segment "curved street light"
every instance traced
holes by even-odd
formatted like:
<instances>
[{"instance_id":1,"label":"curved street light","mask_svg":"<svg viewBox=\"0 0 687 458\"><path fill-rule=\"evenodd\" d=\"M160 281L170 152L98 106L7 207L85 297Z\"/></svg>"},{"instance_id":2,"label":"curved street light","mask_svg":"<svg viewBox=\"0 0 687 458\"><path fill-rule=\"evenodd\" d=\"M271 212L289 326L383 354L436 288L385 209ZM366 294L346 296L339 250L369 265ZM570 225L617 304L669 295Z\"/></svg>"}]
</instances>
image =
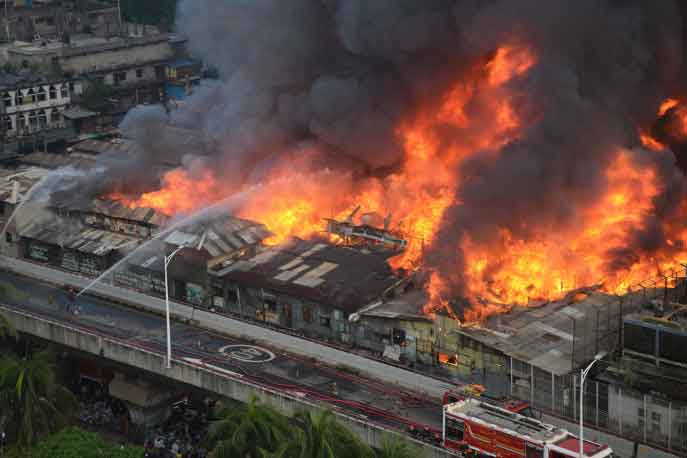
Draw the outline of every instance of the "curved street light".
<instances>
[{"instance_id":1,"label":"curved street light","mask_svg":"<svg viewBox=\"0 0 687 458\"><path fill-rule=\"evenodd\" d=\"M593 365L597 362L604 358L607 354L607 352L601 352L595 355L594 359L586 368L581 370L580 391L580 412L579 451L578 455L580 458L584 458L583 420L584 396L584 383L585 379Z\"/></svg>"},{"instance_id":2,"label":"curved street light","mask_svg":"<svg viewBox=\"0 0 687 458\"><path fill-rule=\"evenodd\" d=\"M164 256L165 297L166 315L167 348L166 368L171 370L171 336L170 313L168 285L168 266L176 254L189 245L183 244L177 247L171 254Z\"/></svg>"}]
</instances>

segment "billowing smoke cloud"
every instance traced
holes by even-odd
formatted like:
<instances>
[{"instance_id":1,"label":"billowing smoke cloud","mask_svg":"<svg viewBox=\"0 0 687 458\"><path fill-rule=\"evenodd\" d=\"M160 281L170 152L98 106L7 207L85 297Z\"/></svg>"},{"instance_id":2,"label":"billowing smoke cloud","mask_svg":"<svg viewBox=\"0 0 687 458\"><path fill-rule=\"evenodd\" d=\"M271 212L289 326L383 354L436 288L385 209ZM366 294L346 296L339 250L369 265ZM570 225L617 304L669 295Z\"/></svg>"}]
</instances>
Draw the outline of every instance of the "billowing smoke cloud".
<instances>
[{"instance_id":1,"label":"billowing smoke cloud","mask_svg":"<svg viewBox=\"0 0 687 458\"><path fill-rule=\"evenodd\" d=\"M580 210L595 201L608 184L604 174L619 146L634 147L637 125L646 124L661 99L680 86L683 55L678 2L570 0L180 0L177 29L189 38L189 50L219 70L220 81L205 84L178 110L149 107L133 110L121 125L125 135L136 143L135 160L105 163L106 171L78 180L78 188L96 192L115 185L117 177L145 180L152 164L186 162L189 155L218 171L227 191L258 181L272 169L282 167L287 156L291 164L302 164L305 172L321 170L344 171L355 180L383 176L401 167L405 158L397 133L398 126L422 108L436 104L475 60L491 55L502 42L521 41L534 49L539 63L527 75L512 82L511 93L522 96L514 108L530 122L519 138L495 151L460 163L458 174L464 177L444 215L438 237L425 251L426 265L451 280L452 294L460 294L464 257L459 244L465 236L477 242L496 243L501 227L525 241L539 231L562 231L574 224ZM657 200L656 212L634 236L639 250L653 250L665 240L660 224L652 223L673 212L684 190L668 157L638 155L639 159L655 162L667 185ZM465 129L445 128L435 132L446 150L494 121L476 116L476 124ZM617 247L613 263L627 264L629 252Z\"/></svg>"},{"instance_id":2,"label":"billowing smoke cloud","mask_svg":"<svg viewBox=\"0 0 687 458\"><path fill-rule=\"evenodd\" d=\"M182 0L179 5L178 30L188 36L191 51L219 69L221 80L195 94L184 109L172 112L169 118L135 110L122 127L149 155L201 154L220 164L226 181L239 185L280 164L280 156L304 143L314 144L318 153L313 167L353 170L357 176L390 172L405 158L395 129L422 105L438 100L472 60L493 52L500 44L516 39L535 47L539 63L527 78L517 81L516 93L526 94L519 109L537 119L522 137L498 151L498 161L477 156L461 166L460 175L470 177L455 193L456 204L446 211L438 237L426 253L427 265L454 279L452 294L460 293L463 256L459 241L466 236L479 243L496 243L500 227L525 240L539 230L558 231L575 224L579 209L586 208L604 192L607 182L604 173L619 146L632 146L637 126L667 92L679 86L682 54L677 6L670 2L627 1L617 2L520 1L384 0L312 0L268 1ZM638 249L650 250L665 241L656 224L649 223L635 235ZM672 210L680 184L672 184L659 199L667 202L657 210L664 215ZM170 136L163 124L179 125L195 134L185 143ZM612 261L620 265L630 262L636 251L617 248ZM667 183L675 183L674 168L663 156L661 168ZM449 129L441 133L448 145L461 134ZM535 112L526 105L536 102Z\"/></svg>"},{"instance_id":3,"label":"billowing smoke cloud","mask_svg":"<svg viewBox=\"0 0 687 458\"><path fill-rule=\"evenodd\" d=\"M501 1L490 3L472 14L463 29L467 41L476 49L489 49L504 39L504 34L516 32L524 40L537 46L540 63L519 87L537 102L539 119L521 139L503 147L496 160L475 160L463 166L462 174L473 178L456 192L456 204L444 214L441 231L428 255L428 263L452 280L450 294L460 294L464 255L459 247L465 236L478 243L499 244L499 228L505 228L518 239L530 240L537 234L563 232L577 221L581 209L589 208L605 191L607 170L619 147L632 145L641 116L652 113L668 87L674 86L679 81L683 50L681 46L676 7L668 2L658 5L648 2L574 2ZM641 253L658 249L668 240L657 221L677 208L678 195L684 199L684 190L670 156L638 154L635 159L659 163L665 190L657 199L656 214L648 215L646 224L627 241L630 245L611 248L609 271L631 265ZM668 56L663 46L668 43L674 55Z\"/></svg>"}]
</instances>

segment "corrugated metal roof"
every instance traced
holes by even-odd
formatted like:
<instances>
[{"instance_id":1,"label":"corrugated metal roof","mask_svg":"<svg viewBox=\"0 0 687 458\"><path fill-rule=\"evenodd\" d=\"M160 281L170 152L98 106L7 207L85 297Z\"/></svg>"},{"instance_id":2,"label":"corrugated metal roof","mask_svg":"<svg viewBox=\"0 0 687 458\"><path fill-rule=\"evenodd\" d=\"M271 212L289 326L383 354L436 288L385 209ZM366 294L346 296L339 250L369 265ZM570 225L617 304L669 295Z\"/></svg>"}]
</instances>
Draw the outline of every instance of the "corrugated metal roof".
<instances>
[{"instance_id":1,"label":"corrugated metal roof","mask_svg":"<svg viewBox=\"0 0 687 458\"><path fill-rule=\"evenodd\" d=\"M62 206L69 209L81 211L87 213L98 214L145 224L157 227L164 225L169 220L167 216L152 209L148 208L131 208L119 202L103 198L97 198L85 205L77 205L70 202L65 202Z\"/></svg>"},{"instance_id":2,"label":"corrugated metal roof","mask_svg":"<svg viewBox=\"0 0 687 458\"><path fill-rule=\"evenodd\" d=\"M605 350L595 342L599 335L599 325L602 332L610 332L604 327L610 313L617 313L617 300L615 296L594 291L587 291L583 300L573 299L575 294L571 294L563 300L543 304L538 307L517 309L510 312L490 317L487 321L478 325L461 327L456 331L478 341L487 347L496 349L507 355L556 375L563 375L574 369L587 358L591 359L596 351Z\"/></svg>"},{"instance_id":3,"label":"corrugated metal roof","mask_svg":"<svg viewBox=\"0 0 687 458\"><path fill-rule=\"evenodd\" d=\"M21 156L17 159L24 164L36 166L48 169L56 169L62 167L71 166L82 169L92 169L95 165L95 157L87 157L80 155L67 155L51 153L37 152Z\"/></svg>"},{"instance_id":4,"label":"corrugated metal roof","mask_svg":"<svg viewBox=\"0 0 687 458\"><path fill-rule=\"evenodd\" d=\"M82 119L97 116L98 113L88 110L79 106L74 107L66 110L62 113L65 118L70 119Z\"/></svg>"},{"instance_id":5,"label":"corrugated metal roof","mask_svg":"<svg viewBox=\"0 0 687 458\"><path fill-rule=\"evenodd\" d=\"M89 140L85 140L74 145L72 150L96 155L100 154L131 155L134 151L134 144L132 141L125 139L118 139L110 141L98 140L91 139Z\"/></svg>"},{"instance_id":6,"label":"corrugated metal roof","mask_svg":"<svg viewBox=\"0 0 687 458\"><path fill-rule=\"evenodd\" d=\"M123 234L87 227L75 228L73 223L53 215L46 218L29 218L26 225L17 229L20 236L69 249L98 256L104 256L118 249L135 245L140 239Z\"/></svg>"},{"instance_id":7,"label":"corrugated metal roof","mask_svg":"<svg viewBox=\"0 0 687 458\"><path fill-rule=\"evenodd\" d=\"M385 291L399 281L383 257L372 253L367 254L355 249L311 241L294 240L288 244L275 247L267 247L256 255L240 259L226 268L224 278L258 288L280 292L290 296L336 307L348 313L354 312L383 295Z\"/></svg>"},{"instance_id":8,"label":"corrugated metal roof","mask_svg":"<svg viewBox=\"0 0 687 458\"><path fill-rule=\"evenodd\" d=\"M271 234L263 224L230 216L226 216L210 221L191 225L180 230L175 230L163 238L164 242L176 246L187 245L196 249L207 251L211 258L215 258L227 255L258 243L271 235Z\"/></svg>"}]
</instances>

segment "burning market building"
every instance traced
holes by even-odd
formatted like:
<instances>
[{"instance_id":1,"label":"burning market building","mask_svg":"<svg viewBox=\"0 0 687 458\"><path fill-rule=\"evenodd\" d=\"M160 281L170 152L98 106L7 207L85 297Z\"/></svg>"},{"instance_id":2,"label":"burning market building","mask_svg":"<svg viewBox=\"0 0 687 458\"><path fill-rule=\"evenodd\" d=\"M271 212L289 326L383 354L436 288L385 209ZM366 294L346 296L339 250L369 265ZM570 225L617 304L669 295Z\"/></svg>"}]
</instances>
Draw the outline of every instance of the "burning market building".
<instances>
[{"instance_id":1,"label":"burning market building","mask_svg":"<svg viewBox=\"0 0 687 458\"><path fill-rule=\"evenodd\" d=\"M216 273L228 284L228 309L237 314L303 332L308 335L347 344L357 342L355 330L349 320L350 316L366 306L394 295L394 290L402 286L406 279L395 275L382 255L316 241L306 241L295 239L281 245L266 248L253 255L245 256L232 261Z\"/></svg>"},{"instance_id":2,"label":"burning market building","mask_svg":"<svg viewBox=\"0 0 687 458\"><path fill-rule=\"evenodd\" d=\"M178 250L178 255L168 265L168 285L170 298L222 312L231 311L230 300L234 292L233 287L225 282L217 272L222 271L223 266L241 257L255 254L263 240L271 235L262 224L229 216L222 216L215 219L200 223L193 223L161 235L158 239L162 247L155 254L145 253L127 261L127 268L115 274L116 281L120 284L137 290L162 296L165 294L164 283L165 257Z\"/></svg>"},{"instance_id":3,"label":"burning market building","mask_svg":"<svg viewBox=\"0 0 687 458\"><path fill-rule=\"evenodd\" d=\"M131 209L117 202L100 199L88 200L77 199L60 203L54 202L49 206L33 201L22 203L48 174L49 170L43 168L23 166L17 169L0 169L0 200L2 204L3 226L7 225L3 241L3 254L47 264L54 267L93 276L103 272L117 261L125 251L151 237L167 218L151 209Z\"/></svg>"}]
</instances>

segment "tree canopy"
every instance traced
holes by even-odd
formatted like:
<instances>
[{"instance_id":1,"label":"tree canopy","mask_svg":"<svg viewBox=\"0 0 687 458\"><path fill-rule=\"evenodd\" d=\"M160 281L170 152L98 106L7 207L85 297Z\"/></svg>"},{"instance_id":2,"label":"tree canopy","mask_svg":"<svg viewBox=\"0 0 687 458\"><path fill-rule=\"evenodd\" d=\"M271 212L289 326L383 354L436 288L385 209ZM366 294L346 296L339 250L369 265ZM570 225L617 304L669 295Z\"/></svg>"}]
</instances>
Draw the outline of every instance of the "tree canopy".
<instances>
[{"instance_id":1,"label":"tree canopy","mask_svg":"<svg viewBox=\"0 0 687 458\"><path fill-rule=\"evenodd\" d=\"M8 337L16 337L16 331L13 326L11 322L4 315L0 314L0 339Z\"/></svg>"},{"instance_id":2,"label":"tree canopy","mask_svg":"<svg viewBox=\"0 0 687 458\"><path fill-rule=\"evenodd\" d=\"M105 457L112 458L141 458L143 455L143 448L134 446L126 446L122 447L107 443L101 436L96 433L88 432L76 427L68 427L57 433L50 436L38 444L32 454L33 458L101 458Z\"/></svg>"},{"instance_id":3,"label":"tree canopy","mask_svg":"<svg viewBox=\"0 0 687 458\"><path fill-rule=\"evenodd\" d=\"M233 457L256 458L411 458L419 455L418 449L402 438L390 435L384 437L381 450L375 452L359 440L357 436L338 422L336 417L331 411L311 412L300 412L289 420L271 407L261 404L254 398L248 404L237 406L230 404L220 406L216 411L207 438L208 445L213 449L213 457L218 458Z\"/></svg>"},{"instance_id":4,"label":"tree canopy","mask_svg":"<svg viewBox=\"0 0 687 458\"><path fill-rule=\"evenodd\" d=\"M0 411L3 415L10 441L15 442L20 449L29 450L38 439L65 426L78 406L73 394L56 381L53 355L45 350L23 358L10 354L3 355L0 359Z\"/></svg>"},{"instance_id":5,"label":"tree canopy","mask_svg":"<svg viewBox=\"0 0 687 458\"><path fill-rule=\"evenodd\" d=\"M177 0L148 0L144 1L138 0L121 0L122 15L128 21L166 27L171 26L174 22L176 11Z\"/></svg>"}]
</instances>

